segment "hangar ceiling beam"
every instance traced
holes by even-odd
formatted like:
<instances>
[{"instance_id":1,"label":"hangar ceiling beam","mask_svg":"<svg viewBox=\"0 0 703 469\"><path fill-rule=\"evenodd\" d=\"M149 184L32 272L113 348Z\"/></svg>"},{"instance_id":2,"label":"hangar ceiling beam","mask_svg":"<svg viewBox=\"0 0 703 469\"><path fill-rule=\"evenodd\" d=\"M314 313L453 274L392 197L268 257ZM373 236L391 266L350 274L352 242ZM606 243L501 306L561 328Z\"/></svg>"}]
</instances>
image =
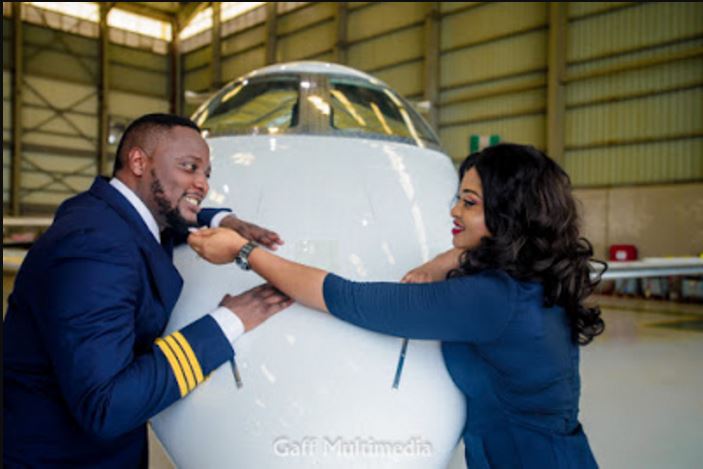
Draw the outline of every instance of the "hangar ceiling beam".
<instances>
[{"instance_id":1,"label":"hangar ceiling beam","mask_svg":"<svg viewBox=\"0 0 703 469\"><path fill-rule=\"evenodd\" d=\"M212 7L213 21L211 47L212 48L211 69L211 89L218 90L222 84L222 75L221 60L222 56L221 39L221 2L213 2Z\"/></svg>"},{"instance_id":2,"label":"hangar ceiling beam","mask_svg":"<svg viewBox=\"0 0 703 469\"><path fill-rule=\"evenodd\" d=\"M12 175L11 182L10 203L13 216L20 216L21 171L22 163L22 117L23 85L23 39L21 2L12 2L13 28L12 36L13 56L13 69L12 82L13 86L12 113Z\"/></svg>"},{"instance_id":3,"label":"hangar ceiling beam","mask_svg":"<svg viewBox=\"0 0 703 469\"><path fill-rule=\"evenodd\" d=\"M98 93L98 131L97 154L97 175L108 175L108 170L107 166L108 152L109 114L109 32L107 20L108 14L114 3L100 3L99 33L99 54Z\"/></svg>"},{"instance_id":4,"label":"hangar ceiling beam","mask_svg":"<svg viewBox=\"0 0 703 469\"><path fill-rule=\"evenodd\" d=\"M179 36L182 26L176 15L171 21L172 29L172 40L169 45L170 59L170 73L171 77L170 84L170 112L174 114L181 115L183 111L183 86L181 70L182 65L181 46L181 41Z\"/></svg>"},{"instance_id":5,"label":"hangar ceiling beam","mask_svg":"<svg viewBox=\"0 0 703 469\"><path fill-rule=\"evenodd\" d=\"M204 10L214 2L187 2L187 4L180 9L176 15L176 18L178 22L180 29L185 28L196 15L200 12Z\"/></svg>"},{"instance_id":6,"label":"hangar ceiling beam","mask_svg":"<svg viewBox=\"0 0 703 469\"><path fill-rule=\"evenodd\" d=\"M439 86L440 35L441 17L440 2L426 2L427 8L427 12L424 29L425 40L424 63L424 99L429 102L429 122L435 131L439 131L438 113L439 99L440 91Z\"/></svg>"},{"instance_id":7,"label":"hangar ceiling beam","mask_svg":"<svg viewBox=\"0 0 703 469\"><path fill-rule=\"evenodd\" d=\"M547 84L547 124L546 128L547 152L559 165L564 166L565 136L565 121L566 109L565 100L567 35L568 19L566 2L550 2L547 7L549 11L548 61Z\"/></svg>"},{"instance_id":8,"label":"hangar ceiling beam","mask_svg":"<svg viewBox=\"0 0 703 469\"><path fill-rule=\"evenodd\" d=\"M336 2L336 12L335 16L336 28L336 40L334 48L334 60L338 63L343 64L347 64L348 40L348 12L349 14L348 2Z\"/></svg>"},{"instance_id":9,"label":"hangar ceiling beam","mask_svg":"<svg viewBox=\"0 0 703 469\"><path fill-rule=\"evenodd\" d=\"M276 59L277 37L277 2L266 2L266 26L265 49L266 50L265 63L268 65L275 63Z\"/></svg>"}]
</instances>

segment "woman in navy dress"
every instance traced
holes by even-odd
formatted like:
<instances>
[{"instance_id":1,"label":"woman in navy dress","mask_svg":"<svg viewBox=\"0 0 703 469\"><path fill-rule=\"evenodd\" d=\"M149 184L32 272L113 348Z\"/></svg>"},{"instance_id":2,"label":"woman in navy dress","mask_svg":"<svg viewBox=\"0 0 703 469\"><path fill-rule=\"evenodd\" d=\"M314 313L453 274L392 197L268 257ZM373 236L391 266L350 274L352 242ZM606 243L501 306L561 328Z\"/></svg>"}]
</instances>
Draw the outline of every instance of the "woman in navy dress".
<instances>
[{"instance_id":1,"label":"woman in navy dress","mask_svg":"<svg viewBox=\"0 0 703 469\"><path fill-rule=\"evenodd\" d=\"M249 265L264 278L297 301L369 330L402 337L440 340L448 372L466 397L468 412L463 435L469 468L591 468L597 466L578 418L580 388L579 365L579 345L585 345L604 330L599 307L583 304L594 288L589 261L594 253L589 242L580 236L578 215L568 176L555 162L533 147L502 143L469 156L460 167L461 184L451 214L454 221L453 249L405 275L404 283L352 282L324 271L289 261L261 249L253 249L248 256ZM248 242L230 230L202 230L190 236L189 243L198 253L213 263L231 263Z\"/></svg>"}]
</instances>

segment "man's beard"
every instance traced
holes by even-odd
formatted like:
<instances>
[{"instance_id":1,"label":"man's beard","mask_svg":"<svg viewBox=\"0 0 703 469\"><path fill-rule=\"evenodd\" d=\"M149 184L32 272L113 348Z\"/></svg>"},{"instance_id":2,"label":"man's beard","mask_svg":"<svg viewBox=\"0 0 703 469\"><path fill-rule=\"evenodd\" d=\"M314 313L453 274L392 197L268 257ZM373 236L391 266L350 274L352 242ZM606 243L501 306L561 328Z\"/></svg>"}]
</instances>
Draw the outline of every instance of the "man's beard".
<instances>
[{"instance_id":1,"label":"man's beard","mask_svg":"<svg viewBox=\"0 0 703 469\"><path fill-rule=\"evenodd\" d=\"M153 170L152 172L153 181L151 185L151 190L153 198L157 205L158 213L166 223L166 227L177 233L187 235L189 227L196 226L196 224L188 222L181 214L177 207L172 206L166 197L163 187Z\"/></svg>"}]
</instances>

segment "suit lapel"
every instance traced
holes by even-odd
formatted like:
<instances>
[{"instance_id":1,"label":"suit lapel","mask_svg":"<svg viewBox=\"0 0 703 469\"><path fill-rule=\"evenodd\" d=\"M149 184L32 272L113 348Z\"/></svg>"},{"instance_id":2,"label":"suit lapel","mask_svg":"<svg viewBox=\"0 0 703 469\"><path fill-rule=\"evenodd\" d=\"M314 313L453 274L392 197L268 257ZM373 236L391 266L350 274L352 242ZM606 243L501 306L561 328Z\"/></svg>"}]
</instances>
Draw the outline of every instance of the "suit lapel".
<instances>
[{"instance_id":1,"label":"suit lapel","mask_svg":"<svg viewBox=\"0 0 703 469\"><path fill-rule=\"evenodd\" d=\"M127 199L108 183L107 178L97 177L90 189L90 193L104 201L114 210L131 226L135 233L135 239L139 246L145 260L152 279L156 287L156 292L165 308L166 313L170 314L181 292L183 281L175 267L170 256L155 239L140 215Z\"/></svg>"},{"instance_id":2,"label":"suit lapel","mask_svg":"<svg viewBox=\"0 0 703 469\"><path fill-rule=\"evenodd\" d=\"M152 238L154 246L146 248L143 244L141 250L145 257L153 280L157 287L157 292L167 313L170 314L176 303L181 292L183 284L183 280L167 254Z\"/></svg>"}]
</instances>

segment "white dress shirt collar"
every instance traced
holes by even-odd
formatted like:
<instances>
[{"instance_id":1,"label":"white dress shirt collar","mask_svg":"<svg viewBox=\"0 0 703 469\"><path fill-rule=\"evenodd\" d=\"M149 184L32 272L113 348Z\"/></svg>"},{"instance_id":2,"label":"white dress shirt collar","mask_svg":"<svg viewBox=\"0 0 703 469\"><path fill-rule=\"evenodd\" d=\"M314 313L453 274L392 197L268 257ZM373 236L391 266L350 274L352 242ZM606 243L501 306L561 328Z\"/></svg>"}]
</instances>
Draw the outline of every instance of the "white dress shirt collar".
<instances>
[{"instance_id":1,"label":"white dress shirt collar","mask_svg":"<svg viewBox=\"0 0 703 469\"><path fill-rule=\"evenodd\" d=\"M117 178L112 178L109 183L126 198L139 214L158 243L160 244L160 231L157 223L154 217L144 203L133 191Z\"/></svg>"},{"instance_id":2,"label":"white dress shirt collar","mask_svg":"<svg viewBox=\"0 0 703 469\"><path fill-rule=\"evenodd\" d=\"M158 243L160 244L160 233L157 222L152 214L140 198L129 188L117 178L112 178L109 183L124 196L137 211ZM240 318L229 309L225 307L220 307L211 313L211 315L222 331L225 336L234 348L235 341L246 331ZM219 222L226 216L231 214L228 212L220 212L213 218L211 227L219 226Z\"/></svg>"}]
</instances>

